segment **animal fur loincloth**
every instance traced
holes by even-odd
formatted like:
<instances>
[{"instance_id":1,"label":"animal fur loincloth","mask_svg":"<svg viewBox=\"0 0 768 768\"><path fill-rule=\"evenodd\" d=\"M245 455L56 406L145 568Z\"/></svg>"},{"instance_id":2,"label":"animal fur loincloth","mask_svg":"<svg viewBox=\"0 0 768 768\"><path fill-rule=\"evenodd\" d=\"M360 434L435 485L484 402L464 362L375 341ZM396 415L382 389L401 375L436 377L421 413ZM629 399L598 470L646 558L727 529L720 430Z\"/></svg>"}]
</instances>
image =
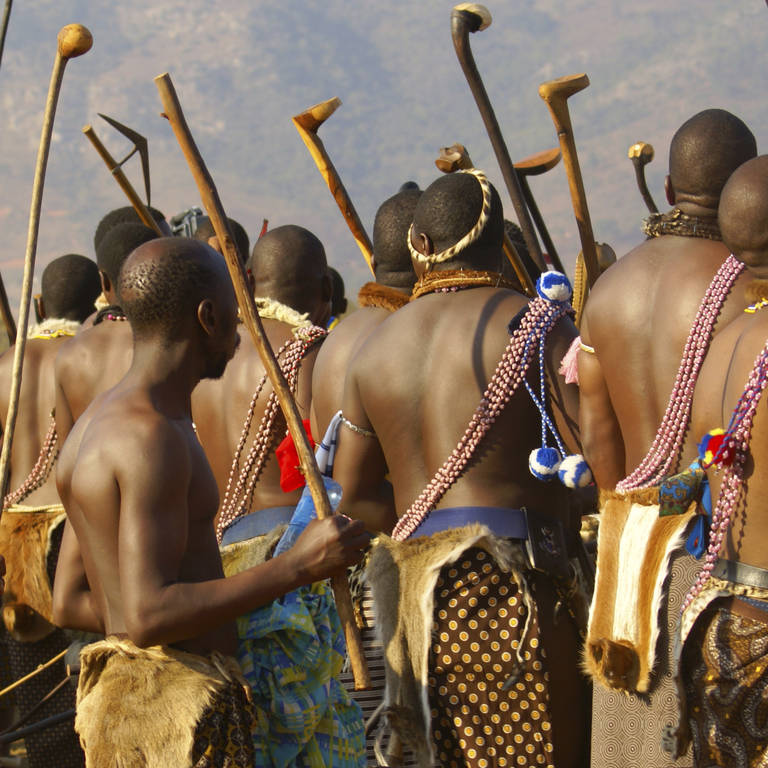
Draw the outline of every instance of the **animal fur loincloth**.
<instances>
[{"instance_id":1,"label":"animal fur loincloth","mask_svg":"<svg viewBox=\"0 0 768 768\"><path fill-rule=\"evenodd\" d=\"M664 597L671 555L684 544L686 530L695 513L695 502L684 514L659 517L658 488L649 488L626 493L602 492L601 497L601 518L598 539L596 584L590 610L588 631L584 654L584 668L596 681L607 687L642 693L649 691L656 658L656 647L660 631L659 613Z\"/></svg>"},{"instance_id":2,"label":"animal fur loincloth","mask_svg":"<svg viewBox=\"0 0 768 768\"><path fill-rule=\"evenodd\" d=\"M419 766L433 766L434 752L430 737L429 662L434 606L434 592L442 567L457 561L467 549L478 548L488 553L500 571L510 573L519 586L522 600L531 615L534 605L523 573L529 564L519 543L494 537L486 526L472 525L398 543L383 535L379 536L371 554L366 576L371 585L376 609L378 628L385 650L386 684L385 707L391 725L405 745L411 748Z\"/></svg>"},{"instance_id":3,"label":"animal fur loincloth","mask_svg":"<svg viewBox=\"0 0 768 768\"><path fill-rule=\"evenodd\" d=\"M358 303L361 308L368 307L382 308L390 312L394 312L409 303L410 295L391 287L373 282L368 282L361 287L358 296Z\"/></svg>"},{"instance_id":4,"label":"animal fur loincloth","mask_svg":"<svg viewBox=\"0 0 768 768\"><path fill-rule=\"evenodd\" d=\"M112 637L85 647L82 651L75 726L86 756L86 768L251 768L254 764L252 732L265 725L265 715L255 710L249 699L249 692L235 660L215 653L208 658L160 646L143 649L128 641Z\"/></svg>"},{"instance_id":5,"label":"animal fur loincloth","mask_svg":"<svg viewBox=\"0 0 768 768\"><path fill-rule=\"evenodd\" d=\"M3 597L3 619L6 627L15 639L25 642L39 641L55 629L52 623L52 586L46 569L55 530L66 521L64 509L60 504L40 507L31 507L15 504L4 511L0 520L0 552L6 559L5 591Z\"/></svg>"},{"instance_id":6,"label":"animal fur loincloth","mask_svg":"<svg viewBox=\"0 0 768 768\"><path fill-rule=\"evenodd\" d=\"M287 527L286 523L277 526L267 534L220 546L220 553L225 576L230 577L261 563L265 562L271 558L273 551Z\"/></svg>"}]
</instances>

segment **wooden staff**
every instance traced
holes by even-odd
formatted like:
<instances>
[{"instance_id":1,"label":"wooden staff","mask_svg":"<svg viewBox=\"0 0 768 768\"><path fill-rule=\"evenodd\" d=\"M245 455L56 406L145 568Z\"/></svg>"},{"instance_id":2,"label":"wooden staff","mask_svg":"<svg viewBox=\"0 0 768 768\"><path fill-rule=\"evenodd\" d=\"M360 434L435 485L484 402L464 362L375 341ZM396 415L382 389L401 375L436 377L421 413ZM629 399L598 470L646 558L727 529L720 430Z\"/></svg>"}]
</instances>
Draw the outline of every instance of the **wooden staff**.
<instances>
[{"instance_id":1,"label":"wooden staff","mask_svg":"<svg viewBox=\"0 0 768 768\"><path fill-rule=\"evenodd\" d=\"M96 134L91 125L85 125L82 130L104 162L112 175L129 200L144 225L152 229L160 238L165 235L145 204L135 190L123 171L121 166L112 156Z\"/></svg>"},{"instance_id":2,"label":"wooden staff","mask_svg":"<svg viewBox=\"0 0 768 768\"><path fill-rule=\"evenodd\" d=\"M570 96L589 86L589 79L585 73L564 77L544 83L538 89L539 95L548 105L559 139L568 179L574 213L577 222L589 287L598 279L599 271L595 242L581 174L567 101Z\"/></svg>"},{"instance_id":3,"label":"wooden staff","mask_svg":"<svg viewBox=\"0 0 768 768\"><path fill-rule=\"evenodd\" d=\"M645 166L653 160L654 156L654 149L651 144L644 142L637 142L630 147L628 151L628 157L632 162L634 167L637 184L646 205L650 213L658 213L658 209L648 188L645 176Z\"/></svg>"},{"instance_id":4,"label":"wooden staff","mask_svg":"<svg viewBox=\"0 0 768 768\"><path fill-rule=\"evenodd\" d=\"M337 97L324 101L291 118L299 134L306 145L338 206L346 222L372 273L374 274L372 258L373 250L371 242L348 194L322 142L317 134L318 129L333 113L341 104L341 100Z\"/></svg>"},{"instance_id":5,"label":"wooden staff","mask_svg":"<svg viewBox=\"0 0 768 768\"><path fill-rule=\"evenodd\" d=\"M484 30L492 23L491 15L487 8L479 4L463 3L453 8L451 16L451 24L452 38L458 59L476 102L502 173L503 178L515 210L529 254L541 271L547 270L529 212L525 202L520 184L498 124L494 111L473 57L469 43L469 33Z\"/></svg>"},{"instance_id":6,"label":"wooden staff","mask_svg":"<svg viewBox=\"0 0 768 768\"><path fill-rule=\"evenodd\" d=\"M169 121L197 185L202 202L211 220L234 286L242 318L252 337L277 396L299 456L301 467L314 502L318 518L323 519L334 514L294 399L264 331L253 297L249 289L244 269L216 188L188 127L170 76L166 73L155 78L164 110L164 115ZM344 628L356 690L370 689L370 680L355 619L346 575L342 574L332 579L338 612Z\"/></svg>"},{"instance_id":7,"label":"wooden staff","mask_svg":"<svg viewBox=\"0 0 768 768\"><path fill-rule=\"evenodd\" d=\"M450 173L460 170L467 170L475 167L465 147L458 143L448 147L441 148L439 157L435 161L436 167L444 173ZM505 230L503 236L503 250L517 277L525 294L531 297L536 297L536 292L534 282L526 270L517 250Z\"/></svg>"},{"instance_id":8,"label":"wooden staff","mask_svg":"<svg viewBox=\"0 0 768 768\"><path fill-rule=\"evenodd\" d=\"M11 388L0 459L0 498L6 497L9 475L11 447L16 422L31 298L35 259L44 181L57 102L67 61L88 52L93 44L92 36L88 29L78 24L72 24L61 28L57 40L57 51L52 72L44 114L41 138L37 158L32 194L21 296L18 315L18 338L14 351Z\"/></svg>"}]
</instances>

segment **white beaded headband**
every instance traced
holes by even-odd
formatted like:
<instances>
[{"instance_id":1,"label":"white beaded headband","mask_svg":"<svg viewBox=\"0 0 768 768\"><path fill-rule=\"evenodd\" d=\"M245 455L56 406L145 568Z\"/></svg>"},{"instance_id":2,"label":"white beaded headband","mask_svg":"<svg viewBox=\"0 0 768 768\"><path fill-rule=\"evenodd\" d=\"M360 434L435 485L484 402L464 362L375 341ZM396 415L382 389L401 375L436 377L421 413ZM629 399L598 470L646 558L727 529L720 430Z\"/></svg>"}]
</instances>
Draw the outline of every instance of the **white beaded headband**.
<instances>
[{"instance_id":1,"label":"white beaded headband","mask_svg":"<svg viewBox=\"0 0 768 768\"><path fill-rule=\"evenodd\" d=\"M474 169L459 170L458 172L473 175L480 185L482 193L482 205L478 220L471 230L452 246L438 253L427 255L421 253L412 244L413 224L409 228L407 236L407 243L412 258L421 263L432 264L444 262L452 258L475 242L481 235L489 219L491 206L491 186L482 170Z\"/></svg>"}]
</instances>

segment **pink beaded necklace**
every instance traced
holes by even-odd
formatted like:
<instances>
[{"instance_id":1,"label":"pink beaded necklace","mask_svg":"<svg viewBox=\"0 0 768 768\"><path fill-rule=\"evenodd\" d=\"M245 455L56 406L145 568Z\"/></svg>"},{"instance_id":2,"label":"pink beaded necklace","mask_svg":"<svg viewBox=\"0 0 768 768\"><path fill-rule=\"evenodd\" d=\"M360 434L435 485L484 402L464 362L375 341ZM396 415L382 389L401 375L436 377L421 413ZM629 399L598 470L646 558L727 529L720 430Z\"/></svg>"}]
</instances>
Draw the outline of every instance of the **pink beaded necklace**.
<instances>
[{"instance_id":1,"label":"pink beaded necklace","mask_svg":"<svg viewBox=\"0 0 768 768\"><path fill-rule=\"evenodd\" d=\"M264 413L244 463L240 467L240 460L251 430L256 405L267 380L266 372L262 377L252 397L232 463L216 529L219 544L227 527L239 517L250 511L257 482L276 438L274 427L279 410L279 404L275 392L270 393ZM278 351L276 355L291 391L295 394L301 362L311 348L327 335L327 330L315 326L295 328L296 338L288 340Z\"/></svg>"},{"instance_id":2,"label":"pink beaded necklace","mask_svg":"<svg viewBox=\"0 0 768 768\"><path fill-rule=\"evenodd\" d=\"M37 461L27 477L18 489L6 496L3 501L3 510L8 509L11 505L19 503L44 484L52 470L59 455L58 439L54 415L51 415L50 425L43 441Z\"/></svg>"},{"instance_id":3,"label":"pink beaded necklace","mask_svg":"<svg viewBox=\"0 0 768 768\"><path fill-rule=\"evenodd\" d=\"M744 269L744 265L730 254L715 275L701 302L686 343L671 395L663 418L651 447L643 460L633 472L617 484L616 490L622 492L657 485L678 461L689 421L695 385L702 364L706 355L713 331L723 305L735 281Z\"/></svg>"},{"instance_id":4,"label":"pink beaded necklace","mask_svg":"<svg viewBox=\"0 0 768 768\"><path fill-rule=\"evenodd\" d=\"M397 541L404 541L416 530L462 473L482 440L524 379L538 345L532 342L545 336L558 321L572 311L570 304L563 302L554 302L541 298L535 298L530 304L518 327L514 332L473 416L467 428L449 457L438 470L425 489L399 520L392 533L392 538Z\"/></svg>"},{"instance_id":5,"label":"pink beaded necklace","mask_svg":"<svg viewBox=\"0 0 768 768\"><path fill-rule=\"evenodd\" d=\"M733 460L726 468L710 526L709 543L704 564L693 586L684 600L683 612L701 591L710 577L738 505L741 491L745 464L748 452L754 415L762 394L768 383L768 341L755 360L744 390L733 412L723 442L723 448L712 462L721 469L723 464L718 460L727 453L733 455Z\"/></svg>"}]
</instances>

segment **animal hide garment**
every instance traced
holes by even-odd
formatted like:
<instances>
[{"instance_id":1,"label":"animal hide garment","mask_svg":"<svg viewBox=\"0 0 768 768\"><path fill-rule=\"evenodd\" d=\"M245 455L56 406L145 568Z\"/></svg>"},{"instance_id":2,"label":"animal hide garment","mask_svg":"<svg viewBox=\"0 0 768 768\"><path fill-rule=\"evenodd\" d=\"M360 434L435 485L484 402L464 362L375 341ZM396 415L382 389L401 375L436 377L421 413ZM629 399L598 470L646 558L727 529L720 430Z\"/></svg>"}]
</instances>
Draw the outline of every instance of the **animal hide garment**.
<instances>
[{"instance_id":1,"label":"animal hide garment","mask_svg":"<svg viewBox=\"0 0 768 768\"><path fill-rule=\"evenodd\" d=\"M403 743L411 749L418 765L427 768L433 766L433 751L430 735L430 710L428 696L428 667L434 604L434 591L441 569L459 559L464 551L473 547L481 547L489 553L501 571L513 573L529 608L531 599L523 574L528 565L520 543L494 537L486 526L473 524L461 528L448 530L426 537L397 542L384 535L379 536L371 552L366 577L371 586L375 607L377 627L385 652L386 690L384 705L390 724Z\"/></svg>"},{"instance_id":2,"label":"animal hide garment","mask_svg":"<svg viewBox=\"0 0 768 768\"><path fill-rule=\"evenodd\" d=\"M598 538L596 583L590 610L587 638L584 653L584 669L593 679L606 687L646 694L651 687L660 627L659 612L665 593L672 553L684 544L688 526L695 513L696 503L692 502L684 514L659 517L658 487L625 493L602 492L600 502L600 522Z\"/></svg>"},{"instance_id":3,"label":"animal hide garment","mask_svg":"<svg viewBox=\"0 0 768 768\"><path fill-rule=\"evenodd\" d=\"M3 595L3 618L6 628L14 638L22 642L35 642L44 638L55 629L52 623L52 589L47 570L47 561L51 548L54 533L59 525L63 525L66 516L62 506L28 507L16 504L4 511L0 520L0 552L6 559L5 591Z\"/></svg>"},{"instance_id":4,"label":"animal hide garment","mask_svg":"<svg viewBox=\"0 0 768 768\"><path fill-rule=\"evenodd\" d=\"M373 282L369 282L362 286L358 294L358 304L362 307L372 307L381 308L393 312L409 303L410 295L391 287Z\"/></svg>"},{"instance_id":5,"label":"animal hide garment","mask_svg":"<svg viewBox=\"0 0 768 768\"><path fill-rule=\"evenodd\" d=\"M242 541L220 546L220 553L225 576L230 577L270 559L274 550L282 535L287 528L287 524L280 524L267 534L250 538Z\"/></svg>"}]
</instances>

